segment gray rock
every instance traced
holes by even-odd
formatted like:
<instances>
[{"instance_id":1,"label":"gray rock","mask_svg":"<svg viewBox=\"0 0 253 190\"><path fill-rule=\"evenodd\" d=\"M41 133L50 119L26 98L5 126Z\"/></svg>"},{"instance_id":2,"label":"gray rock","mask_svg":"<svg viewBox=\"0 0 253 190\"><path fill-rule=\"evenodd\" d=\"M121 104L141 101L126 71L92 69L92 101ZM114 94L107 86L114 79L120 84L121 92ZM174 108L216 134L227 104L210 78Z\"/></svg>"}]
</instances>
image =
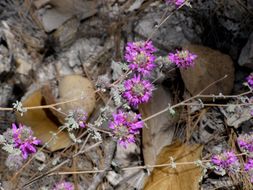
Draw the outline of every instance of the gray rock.
<instances>
[{"instance_id":1,"label":"gray rock","mask_svg":"<svg viewBox=\"0 0 253 190\"><path fill-rule=\"evenodd\" d=\"M80 20L85 19L95 14L96 14L96 2L94 1L71 0L64 0L60 1L56 0L51 0L43 1L45 2L39 0L39 1L34 2L36 7L40 8L46 4L48 4L48 3L53 6L51 9L43 9L45 8L39 9L37 13L38 17L41 21L45 31L50 32L58 28L65 22L71 18L75 16L77 16L79 21Z\"/></svg>"},{"instance_id":2,"label":"gray rock","mask_svg":"<svg viewBox=\"0 0 253 190\"><path fill-rule=\"evenodd\" d=\"M177 12L170 17L155 33L152 38L153 42L166 49L170 50L175 48L184 46L185 44L194 43L198 43L201 41L197 32L201 31L200 27L195 23L193 19L189 17L187 18L185 17L183 12ZM134 31L139 35L145 39L149 38L153 31L155 27L160 21L164 13L164 7L160 7L158 11L151 11L147 13L144 17L139 20L137 25Z\"/></svg>"},{"instance_id":3,"label":"gray rock","mask_svg":"<svg viewBox=\"0 0 253 190\"><path fill-rule=\"evenodd\" d=\"M195 62L194 67L186 69L181 68L180 71L182 78L187 89L193 96L199 93L209 85L222 78L226 75L228 76L219 82L214 84L205 90L202 94L217 94L221 93L226 95L230 93L233 88L234 80L234 67L232 59L227 55L220 52L204 46L196 45L188 45L183 48L187 49L192 52L198 56Z\"/></svg>"},{"instance_id":4,"label":"gray rock","mask_svg":"<svg viewBox=\"0 0 253 190\"><path fill-rule=\"evenodd\" d=\"M238 62L240 66L243 66L248 67L252 69L253 69L253 33L252 33L249 38L247 43L246 44L243 48L240 54L240 56Z\"/></svg>"},{"instance_id":5,"label":"gray rock","mask_svg":"<svg viewBox=\"0 0 253 190\"><path fill-rule=\"evenodd\" d=\"M0 87L1 94L0 99L0 106L7 106L8 102L9 98L10 99L12 92L13 89L12 86L11 86L7 84L2 84Z\"/></svg>"}]
</instances>

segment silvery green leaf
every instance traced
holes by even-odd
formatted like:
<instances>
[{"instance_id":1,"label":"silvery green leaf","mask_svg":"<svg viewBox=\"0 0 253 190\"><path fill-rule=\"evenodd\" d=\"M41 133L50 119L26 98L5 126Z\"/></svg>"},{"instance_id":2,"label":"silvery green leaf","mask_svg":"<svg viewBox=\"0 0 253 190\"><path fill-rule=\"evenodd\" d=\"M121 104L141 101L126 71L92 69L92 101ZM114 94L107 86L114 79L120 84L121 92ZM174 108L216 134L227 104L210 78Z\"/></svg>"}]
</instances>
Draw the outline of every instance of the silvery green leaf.
<instances>
[{"instance_id":1,"label":"silvery green leaf","mask_svg":"<svg viewBox=\"0 0 253 190\"><path fill-rule=\"evenodd\" d=\"M94 139L98 141L102 141L102 139L101 134L97 131L93 129L89 128L88 131L92 136L92 139Z\"/></svg>"},{"instance_id":2,"label":"silvery green leaf","mask_svg":"<svg viewBox=\"0 0 253 190\"><path fill-rule=\"evenodd\" d=\"M169 111L171 115L174 115L176 113L174 109L173 108L169 108Z\"/></svg>"},{"instance_id":3,"label":"silvery green leaf","mask_svg":"<svg viewBox=\"0 0 253 190\"><path fill-rule=\"evenodd\" d=\"M127 109L131 109L131 108L126 102L124 105L123 103L123 108Z\"/></svg>"},{"instance_id":4,"label":"silvery green leaf","mask_svg":"<svg viewBox=\"0 0 253 190\"><path fill-rule=\"evenodd\" d=\"M171 166L172 168L176 168L176 163L174 162L174 158L172 157L170 157L171 162Z\"/></svg>"},{"instance_id":5,"label":"silvery green leaf","mask_svg":"<svg viewBox=\"0 0 253 190\"><path fill-rule=\"evenodd\" d=\"M41 171L46 167L46 164L40 164L42 165L38 167L38 170Z\"/></svg>"},{"instance_id":6,"label":"silvery green leaf","mask_svg":"<svg viewBox=\"0 0 253 190\"><path fill-rule=\"evenodd\" d=\"M236 105L231 104L227 107L227 111L231 113L235 112L236 106Z\"/></svg>"},{"instance_id":7,"label":"silvery green leaf","mask_svg":"<svg viewBox=\"0 0 253 190\"><path fill-rule=\"evenodd\" d=\"M110 94L111 92L111 94L113 98L113 100L116 106L120 106L122 103L122 98L118 89L116 88L112 88Z\"/></svg>"},{"instance_id":8,"label":"silvery green leaf","mask_svg":"<svg viewBox=\"0 0 253 190\"><path fill-rule=\"evenodd\" d=\"M6 144L1 148L10 154L14 154L18 155L22 153L21 152L20 150L13 147L14 146L10 144Z\"/></svg>"},{"instance_id":9,"label":"silvery green leaf","mask_svg":"<svg viewBox=\"0 0 253 190\"><path fill-rule=\"evenodd\" d=\"M52 165L56 165L56 164L60 163L60 157L56 157L54 160L53 158Z\"/></svg>"},{"instance_id":10,"label":"silvery green leaf","mask_svg":"<svg viewBox=\"0 0 253 190\"><path fill-rule=\"evenodd\" d=\"M13 105L13 107L14 111L18 111L19 112L22 117L24 115L22 114L28 110L25 108L23 108L23 106L21 102L17 101L11 105Z\"/></svg>"},{"instance_id":11,"label":"silvery green leaf","mask_svg":"<svg viewBox=\"0 0 253 190\"><path fill-rule=\"evenodd\" d=\"M6 140L3 135L0 135L0 144L2 144L6 142Z\"/></svg>"},{"instance_id":12,"label":"silvery green leaf","mask_svg":"<svg viewBox=\"0 0 253 190\"><path fill-rule=\"evenodd\" d=\"M70 138L74 141L73 142L77 143L81 143L81 140L76 138L74 134L73 133L69 133Z\"/></svg>"}]
</instances>

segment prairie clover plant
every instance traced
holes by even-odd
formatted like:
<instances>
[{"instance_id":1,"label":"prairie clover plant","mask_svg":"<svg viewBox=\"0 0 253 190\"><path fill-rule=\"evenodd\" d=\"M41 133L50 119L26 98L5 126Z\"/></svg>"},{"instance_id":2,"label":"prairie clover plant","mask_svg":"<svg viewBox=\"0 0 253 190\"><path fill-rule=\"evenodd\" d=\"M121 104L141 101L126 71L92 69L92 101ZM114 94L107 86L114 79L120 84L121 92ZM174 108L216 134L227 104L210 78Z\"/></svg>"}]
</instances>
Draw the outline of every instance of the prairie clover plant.
<instances>
[{"instance_id":1,"label":"prairie clover plant","mask_svg":"<svg viewBox=\"0 0 253 190\"><path fill-rule=\"evenodd\" d=\"M66 118L65 119L66 123L65 121L64 127L63 125L62 128L66 128L68 130L70 138L75 142L80 142L82 141L78 140L72 132L72 131L77 129L86 127L87 113L81 109L77 109L75 110L70 112Z\"/></svg>"},{"instance_id":2,"label":"prairie clover plant","mask_svg":"<svg viewBox=\"0 0 253 190\"><path fill-rule=\"evenodd\" d=\"M168 55L169 60L177 66L177 67L182 68L186 68L193 67L194 65L194 61L197 57L198 56L194 54L189 52L188 50L180 50L182 51L176 50L176 53L169 53L169 57Z\"/></svg>"},{"instance_id":3,"label":"prairie clover plant","mask_svg":"<svg viewBox=\"0 0 253 190\"><path fill-rule=\"evenodd\" d=\"M216 173L220 175L224 175L228 172L229 173L235 173L239 171L240 169L240 164L237 157L236 156L233 151L225 151L222 153L217 155L213 155L211 159L211 168L213 168L215 172Z\"/></svg>"},{"instance_id":4,"label":"prairie clover plant","mask_svg":"<svg viewBox=\"0 0 253 190\"><path fill-rule=\"evenodd\" d=\"M141 41L139 42L128 42L126 48L125 56L125 60L129 63L128 68L129 66L129 69L140 74L144 76L149 76L156 66L154 62L155 61L155 57L153 54L156 50L152 44L152 42L151 41L147 42L143 42Z\"/></svg>"},{"instance_id":5,"label":"prairie clover plant","mask_svg":"<svg viewBox=\"0 0 253 190\"><path fill-rule=\"evenodd\" d=\"M0 143L4 145L3 146L2 149L6 150L9 154L22 155L22 157L25 161L28 158L29 154L37 153L36 152L36 146L40 144L42 142L32 135L34 134L33 133L31 129L25 125L19 124L19 127L18 127L14 124L12 124L12 129L7 129L7 131L1 135L1 141Z\"/></svg>"},{"instance_id":6,"label":"prairie clover plant","mask_svg":"<svg viewBox=\"0 0 253 190\"><path fill-rule=\"evenodd\" d=\"M135 75L134 77L127 80L124 83L125 90L122 95L128 102L131 106L137 107L140 104L145 103L149 101L152 95L152 91L154 90L154 87L152 83L147 80L143 79L142 79L140 75Z\"/></svg>"},{"instance_id":7,"label":"prairie clover plant","mask_svg":"<svg viewBox=\"0 0 253 190\"><path fill-rule=\"evenodd\" d=\"M27 159L28 155L31 154L36 153L36 146L40 144L41 142L40 140L36 139L37 138L33 136L33 133L31 129L21 124L20 123L18 128L15 124L12 124L13 135L14 143L14 147L20 149L22 153L23 158L26 159Z\"/></svg>"},{"instance_id":8,"label":"prairie clover plant","mask_svg":"<svg viewBox=\"0 0 253 190\"><path fill-rule=\"evenodd\" d=\"M248 133L250 134L243 134L239 135L238 139L237 137L237 142L239 147L241 151L246 153L249 155L247 156L253 157L253 133Z\"/></svg>"},{"instance_id":9,"label":"prairie clover plant","mask_svg":"<svg viewBox=\"0 0 253 190\"><path fill-rule=\"evenodd\" d=\"M55 185L53 189L54 190L74 190L74 184L70 182L63 181L61 182L60 182L56 184Z\"/></svg>"},{"instance_id":10,"label":"prairie clover plant","mask_svg":"<svg viewBox=\"0 0 253 190\"><path fill-rule=\"evenodd\" d=\"M109 124L109 128L113 129L112 130L113 137L117 140L119 144L126 148L128 144L136 142L135 141L135 137L138 133L139 134L141 128L143 128L144 124L144 123L141 119L141 115L130 111L128 112L124 112L120 110L118 112L113 114L113 118L111 122Z\"/></svg>"},{"instance_id":11,"label":"prairie clover plant","mask_svg":"<svg viewBox=\"0 0 253 190\"><path fill-rule=\"evenodd\" d=\"M249 174L251 182L253 183L253 159L249 159L247 163L244 164L244 170Z\"/></svg>"},{"instance_id":12,"label":"prairie clover plant","mask_svg":"<svg viewBox=\"0 0 253 190\"><path fill-rule=\"evenodd\" d=\"M76 121L79 126L79 127L83 128L86 127L87 113L81 109L77 109L72 113L73 115L73 117L75 121Z\"/></svg>"}]
</instances>

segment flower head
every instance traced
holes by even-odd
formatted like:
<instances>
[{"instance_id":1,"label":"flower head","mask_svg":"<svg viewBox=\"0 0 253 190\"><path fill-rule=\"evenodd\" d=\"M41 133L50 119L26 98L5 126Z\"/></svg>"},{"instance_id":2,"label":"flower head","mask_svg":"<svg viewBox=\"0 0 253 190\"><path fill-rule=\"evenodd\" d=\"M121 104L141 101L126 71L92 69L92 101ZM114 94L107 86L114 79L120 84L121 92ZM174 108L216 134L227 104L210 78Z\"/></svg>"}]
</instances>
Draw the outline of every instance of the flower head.
<instances>
[{"instance_id":1,"label":"flower head","mask_svg":"<svg viewBox=\"0 0 253 190\"><path fill-rule=\"evenodd\" d=\"M15 154L9 154L5 162L5 164L9 169L13 171L17 171L23 164L24 159L23 159L21 155Z\"/></svg>"},{"instance_id":2,"label":"flower head","mask_svg":"<svg viewBox=\"0 0 253 190\"><path fill-rule=\"evenodd\" d=\"M33 133L31 129L21 124L19 124L19 129L13 122L12 126L13 136L14 147L20 149L22 153L23 158L26 159L27 159L28 155L36 152L36 145L39 145L41 141L36 139L36 137L33 137Z\"/></svg>"},{"instance_id":3,"label":"flower head","mask_svg":"<svg viewBox=\"0 0 253 190\"><path fill-rule=\"evenodd\" d=\"M142 103L144 103L148 102L152 95L152 91L154 90L154 87L152 83L151 83L147 80L141 79L140 75L134 76L134 77L129 79L124 82L124 85L125 91L124 91L122 96L129 102L129 104L135 107Z\"/></svg>"},{"instance_id":4,"label":"flower head","mask_svg":"<svg viewBox=\"0 0 253 190\"><path fill-rule=\"evenodd\" d=\"M185 3L186 0L167 0L165 1L169 4L173 4L177 6L175 7L180 7L181 5Z\"/></svg>"},{"instance_id":5,"label":"flower head","mask_svg":"<svg viewBox=\"0 0 253 190\"><path fill-rule=\"evenodd\" d=\"M138 134L139 134L139 130L143 127L144 123L141 119L141 115L133 112L122 112L120 109L117 113L113 114L113 119L109 124L109 129L110 127L113 131L113 136L118 140L119 144L126 148L129 143L134 143L135 141L135 135Z\"/></svg>"},{"instance_id":6,"label":"flower head","mask_svg":"<svg viewBox=\"0 0 253 190\"><path fill-rule=\"evenodd\" d=\"M62 181L62 182L57 183L53 189L54 190L74 190L74 186L73 183L69 182Z\"/></svg>"},{"instance_id":7,"label":"flower head","mask_svg":"<svg viewBox=\"0 0 253 190\"><path fill-rule=\"evenodd\" d=\"M152 41L145 42L143 41L139 41L137 42L128 42L126 47L126 51L129 52L138 52L145 51L147 53L151 54L155 52L156 50L152 43Z\"/></svg>"},{"instance_id":8,"label":"flower head","mask_svg":"<svg viewBox=\"0 0 253 190\"><path fill-rule=\"evenodd\" d=\"M215 169L215 172L220 174L223 175L224 175L226 171L229 172L235 172L239 170L240 165L238 160L234 152L230 151L224 151L224 152L218 155L213 155L211 159L211 162Z\"/></svg>"},{"instance_id":9,"label":"flower head","mask_svg":"<svg viewBox=\"0 0 253 190\"><path fill-rule=\"evenodd\" d=\"M198 56L194 54L189 52L188 50L184 50L180 51L176 50L176 53L169 53L169 59L172 63L176 64L177 67L181 68L185 68L192 67L194 65L194 61L197 57Z\"/></svg>"},{"instance_id":10,"label":"flower head","mask_svg":"<svg viewBox=\"0 0 253 190\"><path fill-rule=\"evenodd\" d=\"M125 58L126 60L129 64L129 69L130 69L139 73L145 76L150 75L151 71L155 68L156 65L154 64L155 58L156 57L152 54L155 52L155 49L151 41L147 42L128 42L126 48Z\"/></svg>"},{"instance_id":11,"label":"flower head","mask_svg":"<svg viewBox=\"0 0 253 190\"><path fill-rule=\"evenodd\" d=\"M243 134L239 135L238 139L237 137L237 142L242 152L245 152L250 154L251 156L253 153L253 133L249 133L251 134Z\"/></svg>"},{"instance_id":12,"label":"flower head","mask_svg":"<svg viewBox=\"0 0 253 190\"><path fill-rule=\"evenodd\" d=\"M84 128L86 126L87 114L83 109L78 109L73 112L73 116L75 120L81 128Z\"/></svg>"},{"instance_id":13,"label":"flower head","mask_svg":"<svg viewBox=\"0 0 253 190\"><path fill-rule=\"evenodd\" d=\"M253 87L253 73L251 73L246 79L249 86L252 87Z\"/></svg>"},{"instance_id":14,"label":"flower head","mask_svg":"<svg viewBox=\"0 0 253 190\"><path fill-rule=\"evenodd\" d=\"M251 178L251 182L253 183L253 159L249 159L247 163L245 164L244 165L244 169L247 173L248 171L248 175L249 174Z\"/></svg>"}]
</instances>

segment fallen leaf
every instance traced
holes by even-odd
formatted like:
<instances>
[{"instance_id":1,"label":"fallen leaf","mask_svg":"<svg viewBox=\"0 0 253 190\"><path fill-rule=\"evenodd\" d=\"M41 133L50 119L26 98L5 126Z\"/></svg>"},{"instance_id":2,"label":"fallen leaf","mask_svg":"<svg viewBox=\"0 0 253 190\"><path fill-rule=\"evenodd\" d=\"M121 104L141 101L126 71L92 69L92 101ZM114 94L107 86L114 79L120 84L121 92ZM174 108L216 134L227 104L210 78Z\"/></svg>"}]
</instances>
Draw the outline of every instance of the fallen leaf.
<instances>
[{"instance_id":1,"label":"fallen leaf","mask_svg":"<svg viewBox=\"0 0 253 190\"><path fill-rule=\"evenodd\" d=\"M47 142L51 139L52 135L52 133L57 133L59 130L58 126L48 117L47 112L49 110L43 109L34 109L26 111L22 117L19 113L17 116L18 122L30 127L33 131L35 136L42 141L43 144ZM51 151L55 151L66 147L70 145L71 141L69 137L67 132L63 131L57 135L57 138L49 144L47 148ZM41 89L37 89L37 90L31 92L31 93L24 97L22 103L24 107L36 106L40 106L42 101L42 98Z\"/></svg>"},{"instance_id":2,"label":"fallen leaf","mask_svg":"<svg viewBox=\"0 0 253 190\"><path fill-rule=\"evenodd\" d=\"M173 139L175 129L175 125L174 127L176 117L171 116L168 111L160 115L145 122L147 126L142 129L143 154L145 164L149 164L151 165L156 163L156 157L165 145L170 145ZM140 113L142 114L142 118L146 118L156 113L161 110L165 109L168 105L168 104L172 102L171 94L162 86L158 86L156 90L154 91L152 99L149 103L141 105L139 109Z\"/></svg>"},{"instance_id":3,"label":"fallen leaf","mask_svg":"<svg viewBox=\"0 0 253 190\"><path fill-rule=\"evenodd\" d=\"M199 189L199 181L201 178L201 173L202 169L194 164L186 164L182 165L177 165L176 168L168 167L163 167L155 168L147 180L145 185L144 190L195 190ZM201 154L202 150L202 145L196 145L182 144L179 142L175 142L174 144L164 147L158 157L156 165L162 164L171 163L170 157L173 157L175 163L186 162L192 162L200 159Z\"/></svg>"}]
</instances>

